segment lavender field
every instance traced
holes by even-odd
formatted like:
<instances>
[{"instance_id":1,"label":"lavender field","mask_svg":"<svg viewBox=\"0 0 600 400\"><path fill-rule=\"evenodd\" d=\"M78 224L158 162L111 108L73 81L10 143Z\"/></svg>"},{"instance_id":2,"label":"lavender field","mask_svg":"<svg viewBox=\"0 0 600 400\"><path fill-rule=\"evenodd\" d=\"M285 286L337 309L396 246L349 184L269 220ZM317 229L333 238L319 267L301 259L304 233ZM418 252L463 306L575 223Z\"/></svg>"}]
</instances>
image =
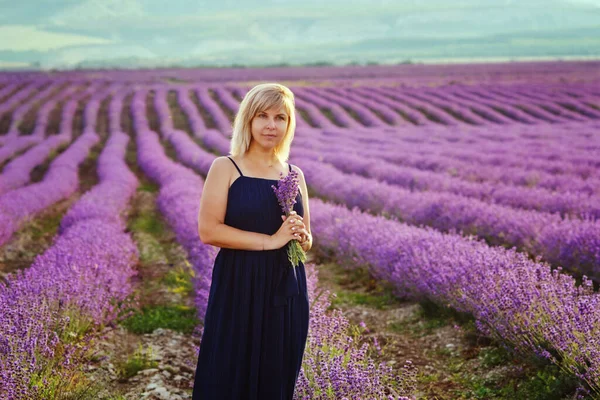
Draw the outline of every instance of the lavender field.
<instances>
[{"instance_id":1,"label":"lavender field","mask_svg":"<svg viewBox=\"0 0 600 400\"><path fill-rule=\"evenodd\" d=\"M304 171L311 196L311 223L316 244L309 264L312 310L308 345L296 392L297 399L510 398L487 392L451 393L434 397L423 385L432 374L406 352L384 357L376 337L349 312L330 307L337 297L320 278L333 263L349 274L366 273L369 280L388 287L395 302L432 304L470 318L480 336L513 353L553 367L571 383L561 398L600 399L600 62L557 62L484 65L196 70L34 72L0 73L0 399L151 398L190 399L199 338L217 249L199 242L197 212L204 179L214 158L228 153L232 120L246 91L260 80L285 82L295 93L298 123L290 160ZM189 317L185 335L168 338L187 341L186 355L172 361L120 346L159 337L164 331L150 328L109 341L148 307L155 307L167 298Z\"/></svg>"}]
</instances>

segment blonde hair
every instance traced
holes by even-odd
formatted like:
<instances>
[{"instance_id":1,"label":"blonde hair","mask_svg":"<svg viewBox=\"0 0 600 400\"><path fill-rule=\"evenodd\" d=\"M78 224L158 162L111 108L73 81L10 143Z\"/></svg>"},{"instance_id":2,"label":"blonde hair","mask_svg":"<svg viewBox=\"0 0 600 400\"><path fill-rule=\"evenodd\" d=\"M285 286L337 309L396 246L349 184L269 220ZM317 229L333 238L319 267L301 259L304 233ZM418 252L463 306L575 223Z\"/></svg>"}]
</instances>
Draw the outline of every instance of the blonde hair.
<instances>
[{"instance_id":1,"label":"blonde hair","mask_svg":"<svg viewBox=\"0 0 600 400\"><path fill-rule=\"evenodd\" d=\"M289 116L287 128L284 136L281 142L274 150L276 157L282 162L288 161L292 141L294 136L296 124L295 107L294 95L290 89L283 85L275 83L265 83L253 87L244 97L241 103L233 123L233 130L230 148L230 155L235 156L244 154L248 151L252 137L251 132L251 128L252 120L258 113L274 107L283 107Z\"/></svg>"}]
</instances>

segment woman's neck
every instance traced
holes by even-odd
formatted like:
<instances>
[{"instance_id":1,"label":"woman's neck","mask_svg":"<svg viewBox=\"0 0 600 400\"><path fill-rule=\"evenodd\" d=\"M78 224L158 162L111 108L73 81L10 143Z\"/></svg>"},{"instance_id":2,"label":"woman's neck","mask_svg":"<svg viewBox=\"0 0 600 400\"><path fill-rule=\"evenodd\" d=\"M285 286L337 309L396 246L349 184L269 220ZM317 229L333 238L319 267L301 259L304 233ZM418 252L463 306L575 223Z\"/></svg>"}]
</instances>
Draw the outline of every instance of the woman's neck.
<instances>
[{"instance_id":1,"label":"woman's neck","mask_svg":"<svg viewBox=\"0 0 600 400\"><path fill-rule=\"evenodd\" d=\"M272 149L266 150L254 148L251 146L243 157L251 163L260 167L269 168L279 164L279 161Z\"/></svg>"}]
</instances>

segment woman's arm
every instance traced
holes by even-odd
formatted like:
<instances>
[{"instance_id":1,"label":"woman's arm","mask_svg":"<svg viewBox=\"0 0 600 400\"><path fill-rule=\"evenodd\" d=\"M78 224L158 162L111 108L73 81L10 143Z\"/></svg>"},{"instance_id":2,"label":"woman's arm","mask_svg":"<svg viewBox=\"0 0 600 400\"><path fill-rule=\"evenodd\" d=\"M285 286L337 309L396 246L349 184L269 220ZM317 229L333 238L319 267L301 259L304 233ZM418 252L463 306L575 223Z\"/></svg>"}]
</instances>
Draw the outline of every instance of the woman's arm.
<instances>
[{"instance_id":1,"label":"woman's arm","mask_svg":"<svg viewBox=\"0 0 600 400\"><path fill-rule=\"evenodd\" d=\"M290 240L295 238L291 223L284 223L277 233L271 236L264 234L242 230L226 225L224 221L226 210L230 179L233 175L234 167L230 160L225 157L219 157L213 161L207 176L201 196L198 218L198 227L200 239L203 243L223 248L230 248L244 250L271 250L281 248Z\"/></svg>"},{"instance_id":2,"label":"woman's arm","mask_svg":"<svg viewBox=\"0 0 600 400\"><path fill-rule=\"evenodd\" d=\"M310 228L310 217L309 200L308 191L304 175L301 169L294 165L292 168L297 171L300 179L300 189L302 196L302 201L304 212L303 220L305 228L308 234L305 240L300 242L301 246L306 253L312 248L313 241L312 234Z\"/></svg>"}]
</instances>

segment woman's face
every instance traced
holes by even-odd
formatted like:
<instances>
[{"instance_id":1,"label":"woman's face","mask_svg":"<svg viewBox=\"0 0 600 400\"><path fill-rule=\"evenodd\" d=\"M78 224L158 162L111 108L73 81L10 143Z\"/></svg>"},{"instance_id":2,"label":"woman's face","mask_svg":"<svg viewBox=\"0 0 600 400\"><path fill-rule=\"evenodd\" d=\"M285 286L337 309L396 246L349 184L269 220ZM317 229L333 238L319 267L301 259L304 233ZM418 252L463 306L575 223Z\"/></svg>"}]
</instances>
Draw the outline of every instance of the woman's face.
<instances>
[{"instance_id":1,"label":"woman's face","mask_svg":"<svg viewBox=\"0 0 600 400\"><path fill-rule=\"evenodd\" d=\"M252 140L262 147L267 148L275 148L281 142L285 135L288 124L289 118L284 107L273 107L271 108L257 113L252 120L251 127Z\"/></svg>"}]
</instances>

